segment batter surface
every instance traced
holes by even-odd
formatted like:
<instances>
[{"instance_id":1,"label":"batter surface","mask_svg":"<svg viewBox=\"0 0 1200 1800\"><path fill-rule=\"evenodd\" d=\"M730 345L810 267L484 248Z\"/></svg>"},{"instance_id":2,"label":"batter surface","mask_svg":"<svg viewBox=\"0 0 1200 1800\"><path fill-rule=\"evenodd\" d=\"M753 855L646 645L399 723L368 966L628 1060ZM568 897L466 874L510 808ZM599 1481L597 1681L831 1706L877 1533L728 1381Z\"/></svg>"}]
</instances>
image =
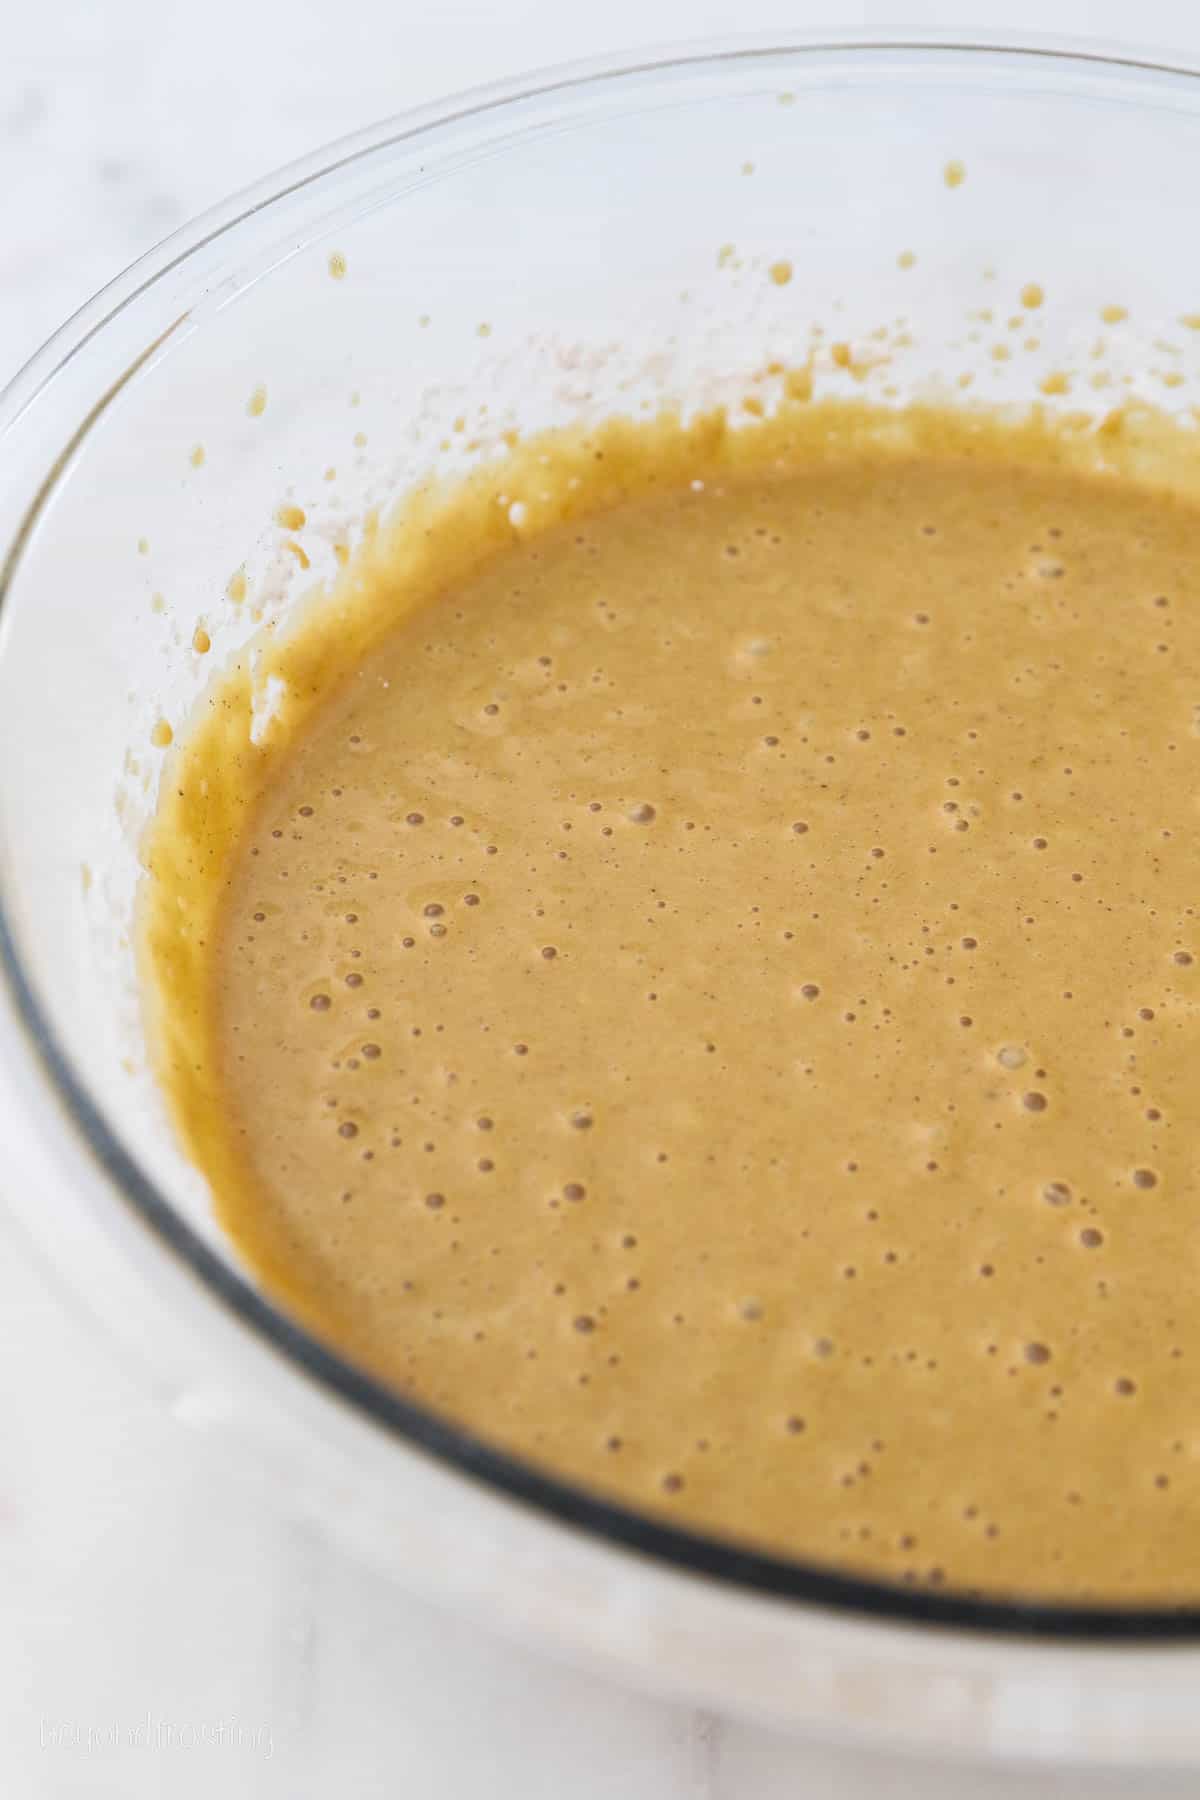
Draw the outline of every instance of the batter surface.
<instances>
[{"instance_id":1,"label":"batter surface","mask_svg":"<svg viewBox=\"0 0 1200 1800\"><path fill-rule=\"evenodd\" d=\"M190 1058L207 1083L184 1123L229 1229L271 1284L330 1340L411 1395L555 1471L686 1524L915 1584L1096 1599L1200 1598L1200 952L1197 797L1200 786L1200 510L1166 493L1024 457L1001 431L992 443L748 456L697 479L646 480L491 550L398 618L277 755L222 847L213 932L199 953Z\"/></svg>"}]
</instances>

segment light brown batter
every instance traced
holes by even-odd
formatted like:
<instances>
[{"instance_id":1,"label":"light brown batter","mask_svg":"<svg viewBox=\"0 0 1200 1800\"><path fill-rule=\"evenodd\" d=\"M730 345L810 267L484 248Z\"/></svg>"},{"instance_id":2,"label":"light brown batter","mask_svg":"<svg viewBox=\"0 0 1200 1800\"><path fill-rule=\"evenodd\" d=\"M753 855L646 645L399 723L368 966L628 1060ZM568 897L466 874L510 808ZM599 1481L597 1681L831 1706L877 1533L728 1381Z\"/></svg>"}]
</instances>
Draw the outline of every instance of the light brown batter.
<instances>
[{"instance_id":1,"label":"light brown batter","mask_svg":"<svg viewBox=\"0 0 1200 1800\"><path fill-rule=\"evenodd\" d=\"M1078 468L1046 438L925 420L908 431L863 414L854 429L664 436L610 440L608 469L515 532L478 488L418 557L378 553L340 616L344 676L327 695L318 620L280 658L300 704L270 755L228 735L241 703L232 685L178 768L152 858L149 964L176 999L165 1055L182 1125L234 1237L274 1288L329 1339L412 1395L556 1471L692 1526L908 1582L1080 1598L1180 1599L1200 1596L1200 883L1197 878L1200 509L1161 489Z\"/></svg>"}]
</instances>

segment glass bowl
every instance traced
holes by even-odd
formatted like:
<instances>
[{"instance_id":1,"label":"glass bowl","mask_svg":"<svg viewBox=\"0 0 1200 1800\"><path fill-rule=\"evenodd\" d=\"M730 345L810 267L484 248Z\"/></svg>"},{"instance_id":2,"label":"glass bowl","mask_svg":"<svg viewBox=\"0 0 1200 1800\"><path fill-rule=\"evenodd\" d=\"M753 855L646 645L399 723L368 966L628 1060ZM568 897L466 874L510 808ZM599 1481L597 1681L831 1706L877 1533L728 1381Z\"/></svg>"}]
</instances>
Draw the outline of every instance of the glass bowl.
<instances>
[{"instance_id":1,"label":"glass bowl","mask_svg":"<svg viewBox=\"0 0 1200 1800\"><path fill-rule=\"evenodd\" d=\"M6 1212L71 1302L90 1311L173 1412L382 1569L625 1678L803 1730L975 1756L1143 1763L1199 1761L1200 1611L1139 1612L996 1603L896 1588L686 1532L553 1478L373 1383L282 1314L222 1239L201 1178L179 1154L146 1061L131 927L140 838L166 767L157 721L184 726L213 672L329 577L369 516L430 472L453 474L504 452L504 434L625 412L739 402L774 367L810 366L816 393L900 405L919 396L1094 412L1133 397L1189 419L1200 374L1200 338L1186 319L1200 304L1200 81L1187 71L1054 46L803 40L711 46L553 72L391 120L285 172L175 235L93 301L47 345L0 399L0 1075L25 1123L8 1149ZM307 513L301 557L274 520L285 501Z\"/></svg>"}]
</instances>

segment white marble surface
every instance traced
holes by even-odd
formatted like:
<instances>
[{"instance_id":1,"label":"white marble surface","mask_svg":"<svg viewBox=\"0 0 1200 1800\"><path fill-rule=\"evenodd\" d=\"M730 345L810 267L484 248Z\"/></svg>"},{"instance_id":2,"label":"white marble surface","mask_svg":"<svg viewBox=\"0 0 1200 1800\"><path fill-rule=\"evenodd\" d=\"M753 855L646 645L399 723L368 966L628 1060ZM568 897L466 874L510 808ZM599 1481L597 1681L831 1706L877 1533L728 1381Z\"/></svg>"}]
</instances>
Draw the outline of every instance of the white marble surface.
<instances>
[{"instance_id":1,"label":"white marble surface","mask_svg":"<svg viewBox=\"0 0 1200 1800\"><path fill-rule=\"evenodd\" d=\"M1111 1792L1106 1781L1041 1781L1003 1772L973 1778L789 1743L758 1730L625 1693L507 1647L371 1578L314 1537L281 1521L99 1355L20 1261L0 1260L0 1795L13 1800L225 1796L227 1800L313 1800L328 1794L458 1800L521 1794L532 1800L752 1800ZM278 0L62 0L58 6L0 3L0 380L91 291L189 215L296 154L397 108L533 64L740 25L941 24L1081 32L1200 52L1200 12L1191 1L985 0L901 7L767 0L736 10L725 0L615 0L587 10L566 0L340 0L332 8ZM0 1144L21 1126L0 1092Z\"/></svg>"}]
</instances>

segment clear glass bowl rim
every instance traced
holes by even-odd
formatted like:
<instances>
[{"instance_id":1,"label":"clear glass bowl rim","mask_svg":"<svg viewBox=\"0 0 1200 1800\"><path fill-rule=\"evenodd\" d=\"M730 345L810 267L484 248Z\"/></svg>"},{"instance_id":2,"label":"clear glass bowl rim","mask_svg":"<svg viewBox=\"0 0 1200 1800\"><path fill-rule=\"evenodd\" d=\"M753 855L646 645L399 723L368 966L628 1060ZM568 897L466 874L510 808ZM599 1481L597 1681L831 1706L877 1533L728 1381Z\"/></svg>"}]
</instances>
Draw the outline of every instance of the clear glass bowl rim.
<instances>
[{"instance_id":1,"label":"clear glass bowl rim","mask_svg":"<svg viewBox=\"0 0 1200 1800\"><path fill-rule=\"evenodd\" d=\"M209 1298L225 1308L298 1371L384 1432L554 1521L682 1572L710 1578L746 1592L826 1609L843 1616L1053 1642L1200 1642L1200 1606L1166 1608L1089 1606L991 1599L905 1588L678 1527L585 1489L491 1445L431 1410L406 1399L346 1361L286 1315L211 1249L142 1170L94 1100L52 1027L21 957L0 868L0 970L26 1045L93 1163L140 1224ZM865 68L886 54L925 55L931 64L953 57L1051 67L1064 78L1099 69L1126 78L1131 98L1164 78L1187 86L1200 113L1200 70L1183 59L1070 37L909 31L892 34L840 31L724 37L572 62L479 87L388 118L289 165L201 215L139 259L70 318L0 392L0 446L26 411L107 326L182 264L255 215L373 154L464 120L651 76L778 59L840 54L861 57ZM34 530L60 479L116 393L170 334L174 326L150 343L73 431L0 553L0 619Z\"/></svg>"}]
</instances>

